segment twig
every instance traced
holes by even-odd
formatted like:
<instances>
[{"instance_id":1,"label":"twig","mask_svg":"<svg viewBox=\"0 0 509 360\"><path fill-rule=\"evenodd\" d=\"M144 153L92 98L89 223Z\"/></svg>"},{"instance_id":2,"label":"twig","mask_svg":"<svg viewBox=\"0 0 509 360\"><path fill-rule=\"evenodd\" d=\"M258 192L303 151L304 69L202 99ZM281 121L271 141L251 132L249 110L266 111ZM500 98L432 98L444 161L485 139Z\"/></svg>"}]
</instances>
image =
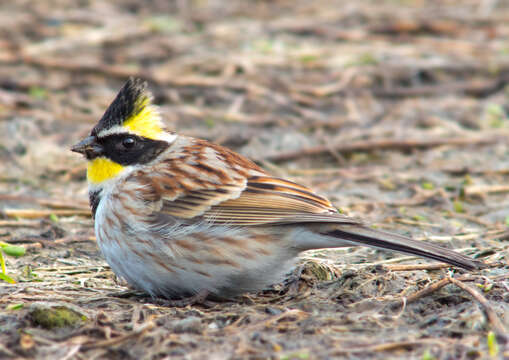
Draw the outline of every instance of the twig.
<instances>
[{"instance_id":1,"label":"twig","mask_svg":"<svg viewBox=\"0 0 509 360\"><path fill-rule=\"evenodd\" d=\"M129 339L137 336L142 334L147 331L155 327L157 325L153 321L149 321L140 326L135 330L127 334L110 339L107 340L90 342L82 346L82 350L87 350L96 348L100 348L109 347L123 342Z\"/></svg>"},{"instance_id":2,"label":"twig","mask_svg":"<svg viewBox=\"0 0 509 360\"><path fill-rule=\"evenodd\" d=\"M23 244L26 250L31 249L40 249L44 248L43 244L42 244L39 242L33 242L35 243L27 244Z\"/></svg>"},{"instance_id":3,"label":"twig","mask_svg":"<svg viewBox=\"0 0 509 360\"><path fill-rule=\"evenodd\" d=\"M291 309L287 311L280 314L261 321L243 328L242 331L254 330L270 326L275 323L283 319L290 317L296 317L300 320L307 318L309 315L309 313L296 309ZM227 333L229 333L238 331L238 322L234 322L223 330Z\"/></svg>"},{"instance_id":4,"label":"twig","mask_svg":"<svg viewBox=\"0 0 509 360\"><path fill-rule=\"evenodd\" d=\"M468 186L464 188L464 192L466 196L479 195L491 193L509 192L509 185L479 185L473 186L475 185L471 186Z\"/></svg>"},{"instance_id":5,"label":"twig","mask_svg":"<svg viewBox=\"0 0 509 360\"><path fill-rule=\"evenodd\" d=\"M41 226L39 221L21 220L0 220L0 227L37 227Z\"/></svg>"},{"instance_id":6,"label":"twig","mask_svg":"<svg viewBox=\"0 0 509 360\"><path fill-rule=\"evenodd\" d=\"M47 69L52 69L71 72L77 72L106 75L116 78L127 78L135 72L132 67L117 65L93 64L89 64L66 61L63 59L37 56L21 55L16 60L16 62L21 62L36 67ZM145 76L145 78L149 78L152 76Z\"/></svg>"},{"instance_id":7,"label":"twig","mask_svg":"<svg viewBox=\"0 0 509 360\"><path fill-rule=\"evenodd\" d=\"M408 341L394 342L381 344L370 347L370 350L375 351L387 351L394 350L402 348L406 348L413 347L417 345L431 344L444 346L440 339L418 339L420 340Z\"/></svg>"},{"instance_id":8,"label":"twig","mask_svg":"<svg viewBox=\"0 0 509 360\"><path fill-rule=\"evenodd\" d=\"M405 264L397 265L385 265L386 268L391 271L405 271L426 270L437 270L451 267L451 265L443 263L434 263L430 264L413 264L403 265Z\"/></svg>"},{"instance_id":9,"label":"twig","mask_svg":"<svg viewBox=\"0 0 509 360\"><path fill-rule=\"evenodd\" d=\"M89 205L85 202L73 200L63 201L59 200L47 199L42 199L28 196L20 195L0 194L0 201L12 201L30 203L34 203L52 208L59 209L70 209L87 210Z\"/></svg>"},{"instance_id":10,"label":"twig","mask_svg":"<svg viewBox=\"0 0 509 360\"><path fill-rule=\"evenodd\" d=\"M428 227L441 228L444 226L441 224L431 223L427 222L411 220L409 219L398 218L394 219L395 222L403 224L416 226L423 227Z\"/></svg>"},{"instance_id":11,"label":"twig","mask_svg":"<svg viewBox=\"0 0 509 360\"><path fill-rule=\"evenodd\" d=\"M462 281L474 281L474 278L468 276L461 276L463 277L456 278L448 277L432 284L421 290L416 292L405 298L404 301L397 301L389 305L392 309L414 302L436 291L449 284L453 284L468 292L476 300L482 305L489 321L496 332L505 339L507 338L507 332L503 324L496 313L491 306L486 298L475 289L463 283Z\"/></svg>"},{"instance_id":12,"label":"twig","mask_svg":"<svg viewBox=\"0 0 509 360\"><path fill-rule=\"evenodd\" d=\"M95 236L83 235L73 235L53 240L51 239L46 239L39 236L27 236L8 240L12 244L23 244L26 249L31 248L42 248L53 247L59 245L76 242L80 242L89 241L95 242L96 240ZM29 242L31 244L25 244Z\"/></svg>"},{"instance_id":13,"label":"twig","mask_svg":"<svg viewBox=\"0 0 509 360\"><path fill-rule=\"evenodd\" d=\"M51 210L27 209L4 209L3 212L6 216L11 217L25 218L32 219L39 218L48 217L52 215L61 216L77 216L75 215L84 216L91 216L90 210L82 210L78 209L72 210L57 210L59 209Z\"/></svg>"},{"instance_id":14,"label":"twig","mask_svg":"<svg viewBox=\"0 0 509 360\"><path fill-rule=\"evenodd\" d=\"M399 19L389 20L387 22L380 25L374 25L369 27L371 33L386 34L391 36L405 34L405 35L427 33L427 34L456 36L463 30L464 26L461 22L441 19L405 19L403 20Z\"/></svg>"},{"instance_id":15,"label":"twig","mask_svg":"<svg viewBox=\"0 0 509 360\"><path fill-rule=\"evenodd\" d=\"M403 348L406 349L411 348L416 346L429 345L437 345L441 347L445 347L444 340L442 339L420 339L416 340L395 342L392 342L374 345L368 345L356 348L350 348L338 349L334 351L331 355L335 356L340 355L355 353L370 353L386 351L395 350Z\"/></svg>"},{"instance_id":16,"label":"twig","mask_svg":"<svg viewBox=\"0 0 509 360\"><path fill-rule=\"evenodd\" d=\"M71 346L70 347L66 355L60 358L62 360L66 360L70 359L75 355L77 354L81 347L81 345L79 344L75 344Z\"/></svg>"},{"instance_id":17,"label":"twig","mask_svg":"<svg viewBox=\"0 0 509 360\"><path fill-rule=\"evenodd\" d=\"M424 288L414 293L407 297L403 300L397 300L389 305L392 309L405 305L412 303L420 299L429 295L447 285L451 283L450 277L447 277ZM458 278L463 281L474 281L475 279L469 276L463 276Z\"/></svg>"},{"instance_id":18,"label":"twig","mask_svg":"<svg viewBox=\"0 0 509 360\"><path fill-rule=\"evenodd\" d=\"M2 344L0 342L0 352L6 354L7 356L11 356L12 358L16 358L16 354L15 354L10 350Z\"/></svg>"},{"instance_id":19,"label":"twig","mask_svg":"<svg viewBox=\"0 0 509 360\"><path fill-rule=\"evenodd\" d=\"M488 300L480 293L475 289L465 284L459 279L448 277L449 282L457 286L463 290L467 292L477 301L482 305L489 322L490 322L495 331L501 336L507 339L507 331L505 327L496 313L491 306Z\"/></svg>"},{"instance_id":20,"label":"twig","mask_svg":"<svg viewBox=\"0 0 509 360\"><path fill-rule=\"evenodd\" d=\"M125 31L119 32L114 30L121 24L116 22L113 24L109 24L104 27L96 28L68 36L60 37L50 37L44 41L32 43L23 47L23 52L28 55L41 56L47 53L64 53L67 51L75 50L80 47L87 46L103 46L106 42L110 47L116 44L139 40L151 34L151 31L149 27L126 26Z\"/></svg>"},{"instance_id":21,"label":"twig","mask_svg":"<svg viewBox=\"0 0 509 360\"><path fill-rule=\"evenodd\" d=\"M104 269L108 269L107 265L79 265L75 266L69 266L47 267L38 267L33 270L39 272L56 272L65 274L88 273L95 273Z\"/></svg>"},{"instance_id":22,"label":"twig","mask_svg":"<svg viewBox=\"0 0 509 360\"><path fill-rule=\"evenodd\" d=\"M138 71L129 66L115 65L106 65L102 63L91 64L72 62L67 59L63 59L35 56L33 57L24 55L17 60L31 66L83 74L97 74L106 76L113 78L126 79L131 76L140 77L152 83L164 86L176 86L222 87L234 90L239 90L256 95L272 96L273 100L281 102L281 97L271 90L262 86L246 81L241 81L225 77L197 76L186 76L174 77L170 79L158 77L153 73L149 71L143 70Z\"/></svg>"},{"instance_id":23,"label":"twig","mask_svg":"<svg viewBox=\"0 0 509 360\"><path fill-rule=\"evenodd\" d=\"M69 236L54 240L53 243L56 244L60 244L76 242L89 241L95 242L96 241L96 237L94 236L90 236L86 235L84 236Z\"/></svg>"},{"instance_id":24,"label":"twig","mask_svg":"<svg viewBox=\"0 0 509 360\"><path fill-rule=\"evenodd\" d=\"M488 228L494 224L491 223L483 220L477 216L469 215L470 214L459 213L451 211L447 211L447 216L448 216L452 218L462 218L467 220L471 222L485 227Z\"/></svg>"},{"instance_id":25,"label":"twig","mask_svg":"<svg viewBox=\"0 0 509 360\"><path fill-rule=\"evenodd\" d=\"M424 297L429 295L445 286L450 283L449 278L445 278L428 286L423 289L416 292L405 298L405 300L398 300L389 305L393 309L394 309L399 307L416 301Z\"/></svg>"},{"instance_id":26,"label":"twig","mask_svg":"<svg viewBox=\"0 0 509 360\"><path fill-rule=\"evenodd\" d=\"M339 144L331 146L319 146L311 147L289 152L269 155L258 160L282 161L286 161L308 156L313 156L327 154L330 152L331 148L335 151L345 153L363 151L386 150L407 150L423 148L429 148L447 145L452 146L484 145L494 143L502 138L498 136L488 138L484 137L458 137L435 139L411 139L407 140L395 139L384 139L360 141L352 142L348 144Z\"/></svg>"},{"instance_id":27,"label":"twig","mask_svg":"<svg viewBox=\"0 0 509 360\"><path fill-rule=\"evenodd\" d=\"M482 98L497 92L505 86L509 80L507 76L501 76L495 80L485 79L477 81L460 81L455 83L434 85L427 85L408 87L401 86L388 88L388 89L381 88L372 90L374 94L379 97L387 97L391 98L396 97L431 96L454 93L464 93L471 96Z\"/></svg>"}]
</instances>

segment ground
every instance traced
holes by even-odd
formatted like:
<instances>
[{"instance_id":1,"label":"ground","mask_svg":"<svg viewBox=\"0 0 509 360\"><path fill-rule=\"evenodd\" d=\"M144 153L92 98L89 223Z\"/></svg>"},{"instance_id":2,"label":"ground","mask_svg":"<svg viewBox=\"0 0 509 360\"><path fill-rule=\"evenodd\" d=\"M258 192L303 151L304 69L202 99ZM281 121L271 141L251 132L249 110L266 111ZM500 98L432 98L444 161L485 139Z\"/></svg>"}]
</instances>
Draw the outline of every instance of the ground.
<instances>
[{"instance_id":1,"label":"ground","mask_svg":"<svg viewBox=\"0 0 509 360\"><path fill-rule=\"evenodd\" d=\"M509 248L507 228L509 221L509 4L503 0L427 1L413 0L359 1L197 1L28 1L5 1L0 8L0 241L25 246L28 253L18 258L6 256L7 272L17 283L0 282L0 358L27 359L302 359L335 358L368 359L480 359L509 357L506 334L509 323ZM209 139L247 155L274 174L307 185L326 196L343 212L382 228L452 248L490 264L486 269L468 272L412 257L360 247L302 253L303 272L298 281L279 284L268 290L210 306L169 307L133 291L115 277L99 253L88 208L84 161L68 148L87 134L130 74L147 79L169 127L187 135Z\"/></svg>"}]
</instances>

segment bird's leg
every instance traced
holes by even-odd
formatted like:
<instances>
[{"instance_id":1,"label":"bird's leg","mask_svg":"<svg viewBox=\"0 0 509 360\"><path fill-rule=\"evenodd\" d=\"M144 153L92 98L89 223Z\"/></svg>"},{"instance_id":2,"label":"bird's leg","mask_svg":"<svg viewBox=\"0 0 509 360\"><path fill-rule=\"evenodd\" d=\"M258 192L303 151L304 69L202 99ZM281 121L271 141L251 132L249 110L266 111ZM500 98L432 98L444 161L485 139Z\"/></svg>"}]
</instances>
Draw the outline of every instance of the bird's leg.
<instances>
[{"instance_id":1,"label":"bird's leg","mask_svg":"<svg viewBox=\"0 0 509 360\"><path fill-rule=\"evenodd\" d=\"M210 293L207 289L202 289L196 294L189 297L175 300L165 299L156 299L156 301L159 305L173 307L185 307L189 305L194 305L198 304L207 306L208 307L215 303L206 300L206 299Z\"/></svg>"},{"instance_id":2,"label":"bird's leg","mask_svg":"<svg viewBox=\"0 0 509 360\"><path fill-rule=\"evenodd\" d=\"M284 281L284 283L288 288L288 294L293 295L298 293L299 287L299 282L303 271L305 267L305 265L303 264L299 264L292 272L288 278Z\"/></svg>"}]
</instances>

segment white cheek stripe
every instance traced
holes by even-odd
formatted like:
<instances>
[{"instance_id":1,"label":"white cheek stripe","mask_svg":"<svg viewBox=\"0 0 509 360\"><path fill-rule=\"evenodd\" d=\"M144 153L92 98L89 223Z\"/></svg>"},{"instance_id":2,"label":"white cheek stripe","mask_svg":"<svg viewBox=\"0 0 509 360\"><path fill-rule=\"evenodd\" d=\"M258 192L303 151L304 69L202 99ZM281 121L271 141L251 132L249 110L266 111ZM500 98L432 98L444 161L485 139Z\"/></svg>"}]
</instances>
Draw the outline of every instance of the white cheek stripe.
<instances>
[{"instance_id":1,"label":"white cheek stripe","mask_svg":"<svg viewBox=\"0 0 509 360\"><path fill-rule=\"evenodd\" d=\"M102 130L98 135L98 137L104 137L110 135L126 133L131 133L129 134L137 135L129 129L118 125L116 125L108 129Z\"/></svg>"},{"instance_id":2,"label":"white cheek stripe","mask_svg":"<svg viewBox=\"0 0 509 360\"><path fill-rule=\"evenodd\" d=\"M127 128L122 126L116 125L111 128L101 131L98 135L98 137L105 137L109 135L119 134L123 134L127 133L138 136L140 135ZM171 143L177 138L176 134L165 132L167 131L163 131L153 140L158 140L165 141L169 143Z\"/></svg>"},{"instance_id":3,"label":"white cheek stripe","mask_svg":"<svg viewBox=\"0 0 509 360\"><path fill-rule=\"evenodd\" d=\"M163 132L162 134L158 136L158 140L160 140L168 142L169 144L173 143L176 139L177 138L177 134L170 133L166 132Z\"/></svg>"}]
</instances>

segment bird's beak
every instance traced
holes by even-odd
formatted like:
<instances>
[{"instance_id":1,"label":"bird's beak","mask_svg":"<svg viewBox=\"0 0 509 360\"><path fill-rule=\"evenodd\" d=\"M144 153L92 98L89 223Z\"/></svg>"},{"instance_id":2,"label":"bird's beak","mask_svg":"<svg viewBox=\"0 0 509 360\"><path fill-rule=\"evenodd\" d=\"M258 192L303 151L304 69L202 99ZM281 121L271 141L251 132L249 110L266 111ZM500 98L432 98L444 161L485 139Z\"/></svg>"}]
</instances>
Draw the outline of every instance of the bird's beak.
<instances>
[{"instance_id":1,"label":"bird's beak","mask_svg":"<svg viewBox=\"0 0 509 360\"><path fill-rule=\"evenodd\" d=\"M89 159L91 159L101 155L103 150L102 146L97 143L97 138L93 136L89 136L78 143L72 146L71 151L83 154Z\"/></svg>"}]
</instances>

